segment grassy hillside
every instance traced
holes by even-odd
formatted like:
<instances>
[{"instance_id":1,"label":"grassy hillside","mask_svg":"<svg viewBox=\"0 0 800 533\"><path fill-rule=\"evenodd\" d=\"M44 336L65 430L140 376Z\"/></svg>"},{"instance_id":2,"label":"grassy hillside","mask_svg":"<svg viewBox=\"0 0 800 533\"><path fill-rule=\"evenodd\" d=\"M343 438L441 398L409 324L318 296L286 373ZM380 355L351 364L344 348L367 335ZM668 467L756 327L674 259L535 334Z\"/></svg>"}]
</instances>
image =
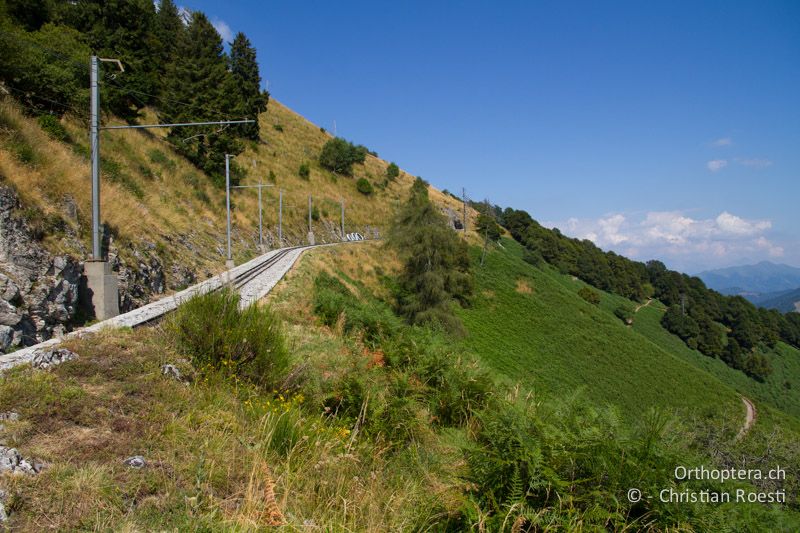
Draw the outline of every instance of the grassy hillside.
<instances>
[{"instance_id":1,"label":"grassy hillside","mask_svg":"<svg viewBox=\"0 0 800 533\"><path fill-rule=\"evenodd\" d=\"M179 155L165 142L166 130L105 131L101 135L102 218L112 231L113 241L122 256L134 263L133 250L155 250L166 264L180 264L201 272L217 272L224 266L225 212L225 192ZM248 173L242 184L273 183L264 193L265 238L270 245L277 246L278 188L284 191L284 238L291 244L306 242L309 194L313 195L319 218L313 222L318 241L332 239L331 229L340 228L340 200L344 199L346 231L364 231L365 225L384 230L395 207L403 197L414 178L402 171L396 181L385 181L386 161L370 155L364 164L354 166L354 177L336 176L316 164L318 153L330 135L272 99L266 112L259 117L262 134L261 142L251 142L237 161ZM49 250L86 258L90 245L91 216L87 126L82 118L68 116L59 122L67 135L49 135L8 96L0 100L0 180L16 188L23 203L22 215L35 227ZM233 191L233 253L240 262L256 253L258 220L257 193L253 189ZM363 177L371 181L376 191L368 196L356 191L356 179ZM460 209L457 200L434 190L431 197L438 203ZM302 163L310 163L310 178L301 179L297 172ZM142 122L158 122L150 112ZM106 117L106 123L118 123L113 117Z\"/></svg>"},{"instance_id":2,"label":"grassy hillside","mask_svg":"<svg viewBox=\"0 0 800 533\"><path fill-rule=\"evenodd\" d=\"M21 531L93 529L259 530L282 523L285 530L408 531L467 530L493 519L491 530L510 530L519 513L527 513L540 529L590 529L602 524L640 528L656 519L684 530L723 529L757 523L778 530L797 525L794 511L755 505L656 505L650 515L630 508L623 495L631 483L668 483L674 464L716 464L719 458L698 456L688 448L681 427L671 423L654 442L652 462L640 463L636 426L585 406L561 401L574 393L569 386L553 388L551 399L535 398L522 418L511 418L521 428L538 428L533 441L521 440L516 445L543 447L541 456L543 476L581 471L582 481L558 484L559 498L527 510L515 504L492 518L481 492L488 486L475 476L476 459L490 460L472 441L495 412L523 402L524 391L511 392L507 401L502 387L484 383L495 397L490 408L461 424L445 426L433 415L436 404L424 400L437 389L425 388L413 366L409 369L390 363L389 352L368 342L365 331L346 332L346 312L331 327L323 325L315 311L316 281L322 272L335 277L382 321L387 308L374 297L389 296L387 280L398 269L392 253L377 243L362 243L308 252L266 301L281 319L294 369L286 379L287 391L270 391L191 367L178 353L168 325L114 332L68 343L81 357L47 372L21 368L0 378L0 411L15 410L21 419L5 423L2 438L24 456L48 464L38 476L8 476L3 478L12 528ZM576 303L571 290L549 272L538 274L519 261L517 246L505 242L506 250L488 255L497 276L479 274L482 291L496 291L489 308L479 302L468 314L496 315L528 327L531 314L553 313L551 338L571 338L574 353L587 346L574 335L576 327L587 327L607 347L616 333L640 334L606 323L601 310L580 308L572 315L554 308L530 308L530 300ZM499 368L499 352L486 349L497 340L484 329L473 329L469 341L482 348L479 354ZM648 392L650 376L636 368L637 359L628 353L634 374L641 379L640 408L665 398ZM618 373L608 372L588 394L597 401L618 403L609 391ZM159 372L163 363L177 363L189 383L181 383ZM560 365L565 385L584 372L574 361ZM729 440L717 443L735 466L743 462ZM141 454L148 463L141 470L127 467L123 460ZM546 365L528 364L529 383L536 384L534 365L552 373ZM358 398L352 417L342 401ZM662 374L683 367L662 363ZM492 435L503 443L502 423ZM420 354L425 347L411 343L412 353ZM454 366L466 355L444 359ZM616 379L625 391L628 378Z\"/></svg>"},{"instance_id":3,"label":"grassy hillside","mask_svg":"<svg viewBox=\"0 0 800 533\"><path fill-rule=\"evenodd\" d=\"M619 407L627 417L636 418L648 407L657 405L684 410L707 410L721 417L741 418L741 404L735 391L708 373L702 372L649 340L602 308L589 304L576 294L584 284L578 280L557 273L546 267L541 271L522 261L522 246L508 239L502 241L503 249L489 253L484 268L476 268L477 298L472 307L460 313L470 333L463 345L475 352L508 378L547 396L560 396L581 388L588 398L601 405L611 404ZM603 299L614 299L612 295L603 295Z\"/></svg>"},{"instance_id":4,"label":"grassy hillside","mask_svg":"<svg viewBox=\"0 0 800 533\"><path fill-rule=\"evenodd\" d=\"M697 367L715 376L721 381L730 385L740 392L755 400L766 403L796 417L800 417L800 387L797 382L800 376L800 351L783 343L779 343L777 349L765 353L774 371L764 382L759 382L728 366L718 359L710 358L690 348L678 337L669 333L661 326L660 321L664 308L662 304L655 302L647 307L642 307L636 315L633 328L664 349Z\"/></svg>"}]
</instances>

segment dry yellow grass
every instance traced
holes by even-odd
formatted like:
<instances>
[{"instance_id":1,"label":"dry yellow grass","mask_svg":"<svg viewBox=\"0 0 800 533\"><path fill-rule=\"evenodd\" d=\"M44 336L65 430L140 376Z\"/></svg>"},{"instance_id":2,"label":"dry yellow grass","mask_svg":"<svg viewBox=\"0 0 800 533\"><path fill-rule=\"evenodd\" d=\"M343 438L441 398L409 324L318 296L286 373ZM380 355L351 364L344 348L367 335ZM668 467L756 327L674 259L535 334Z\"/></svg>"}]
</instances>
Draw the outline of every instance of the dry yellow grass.
<instances>
[{"instance_id":1,"label":"dry yellow grass","mask_svg":"<svg viewBox=\"0 0 800 533\"><path fill-rule=\"evenodd\" d=\"M533 290L525 279L518 279L516 283L516 292L523 294L532 294Z\"/></svg>"},{"instance_id":2,"label":"dry yellow grass","mask_svg":"<svg viewBox=\"0 0 800 533\"><path fill-rule=\"evenodd\" d=\"M108 163L101 167L102 217L116 235L115 243L123 257L132 260L133 249L155 248L167 264L187 265L203 275L220 271L224 266L225 230L225 193L181 156L164 139L166 130L105 131L101 135L101 155L116 164L129 182L113 181ZM402 171L396 181L384 184L387 162L370 154L363 165L354 165L354 177L336 176L317 165L317 156L330 135L273 99L260 118L262 142L249 144L236 161L249 172L242 184L267 183L272 172L275 187L263 190L265 239L276 241L278 188L284 191L284 236L290 244L305 242L308 198L311 194L321 218L313 224L318 235L328 234L323 228L339 228L341 199L345 204L345 230L364 232L365 226L386 230L395 209L404 200L414 177ZM15 133L29 143L36 155L36 162L23 163L0 137L0 180L15 186L24 205L64 219L75 237L47 236L44 242L50 250L86 258L90 247L91 205L86 124L72 117L61 120L72 140L72 145L53 140L9 98L0 101L1 117L14 123ZM257 191L242 189L232 192L234 255L240 262L256 253L258 237ZM461 203L431 187L431 198L437 203L461 213ZM356 190L355 181L362 176L377 185L374 193L367 197ZM298 167L305 162L311 165L309 181L298 177ZM157 120L152 110L147 112L141 121L150 123ZM468 209L469 227L474 227L476 212ZM66 205L73 201L78 215L73 218ZM471 241L480 238L471 232Z\"/></svg>"}]
</instances>

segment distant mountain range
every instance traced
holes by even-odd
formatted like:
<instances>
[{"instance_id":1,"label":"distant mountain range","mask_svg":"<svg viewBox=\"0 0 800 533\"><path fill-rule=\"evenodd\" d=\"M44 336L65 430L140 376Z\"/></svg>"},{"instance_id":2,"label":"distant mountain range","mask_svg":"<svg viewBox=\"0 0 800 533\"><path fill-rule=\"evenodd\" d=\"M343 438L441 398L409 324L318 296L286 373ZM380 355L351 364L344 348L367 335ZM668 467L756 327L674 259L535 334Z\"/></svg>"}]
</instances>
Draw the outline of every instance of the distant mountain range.
<instances>
[{"instance_id":1,"label":"distant mountain range","mask_svg":"<svg viewBox=\"0 0 800 533\"><path fill-rule=\"evenodd\" d=\"M800 268L763 261L754 265L746 265L706 271L697 274L708 287L727 295L741 295L757 305L764 307L777 309L783 312L798 311L796 305L800 303Z\"/></svg>"},{"instance_id":2,"label":"distant mountain range","mask_svg":"<svg viewBox=\"0 0 800 533\"><path fill-rule=\"evenodd\" d=\"M800 313L800 288L791 290L764 294L755 297L747 298L753 303L762 307L779 310L783 312L795 311Z\"/></svg>"}]
</instances>

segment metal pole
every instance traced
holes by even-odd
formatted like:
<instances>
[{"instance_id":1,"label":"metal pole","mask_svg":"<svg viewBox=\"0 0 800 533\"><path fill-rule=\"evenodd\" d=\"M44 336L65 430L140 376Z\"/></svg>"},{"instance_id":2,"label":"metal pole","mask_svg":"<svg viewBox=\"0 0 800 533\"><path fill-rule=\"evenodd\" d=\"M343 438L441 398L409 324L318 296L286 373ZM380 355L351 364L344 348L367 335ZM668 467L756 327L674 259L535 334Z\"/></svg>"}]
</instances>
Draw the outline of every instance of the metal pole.
<instances>
[{"instance_id":1,"label":"metal pole","mask_svg":"<svg viewBox=\"0 0 800 533\"><path fill-rule=\"evenodd\" d=\"M344 204L344 200L345 199L341 198L341 238L343 241L346 240L345 237L344 212L345 209Z\"/></svg>"},{"instance_id":2,"label":"metal pole","mask_svg":"<svg viewBox=\"0 0 800 533\"><path fill-rule=\"evenodd\" d=\"M229 164L230 155L225 153L225 165L226 187L226 199L227 221L227 256L226 258L229 263L232 259L231 252L231 223L230 200L230 187Z\"/></svg>"},{"instance_id":3,"label":"metal pole","mask_svg":"<svg viewBox=\"0 0 800 533\"><path fill-rule=\"evenodd\" d=\"M100 183L99 176L100 168L99 161L100 157L99 152L99 63L97 56L91 56L90 67L90 143L91 165L92 195L92 255L94 260L102 260L102 246L100 228Z\"/></svg>"},{"instance_id":4,"label":"metal pole","mask_svg":"<svg viewBox=\"0 0 800 533\"><path fill-rule=\"evenodd\" d=\"M263 247L262 219L262 195L261 178L259 182L258 192L259 214L259 246Z\"/></svg>"},{"instance_id":5,"label":"metal pole","mask_svg":"<svg viewBox=\"0 0 800 533\"><path fill-rule=\"evenodd\" d=\"M463 228L465 235L467 230L466 208L466 197L465 188L462 187L463 212Z\"/></svg>"},{"instance_id":6,"label":"metal pole","mask_svg":"<svg viewBox=\"0 0 800 533\"><path fill-rule=\"evenodd\" d=\"M282 189L279 189L279 229L278 227L279 233L278 237L279 243L279 247L283 247L282 234Z\"/></svg>"}]
</instances>

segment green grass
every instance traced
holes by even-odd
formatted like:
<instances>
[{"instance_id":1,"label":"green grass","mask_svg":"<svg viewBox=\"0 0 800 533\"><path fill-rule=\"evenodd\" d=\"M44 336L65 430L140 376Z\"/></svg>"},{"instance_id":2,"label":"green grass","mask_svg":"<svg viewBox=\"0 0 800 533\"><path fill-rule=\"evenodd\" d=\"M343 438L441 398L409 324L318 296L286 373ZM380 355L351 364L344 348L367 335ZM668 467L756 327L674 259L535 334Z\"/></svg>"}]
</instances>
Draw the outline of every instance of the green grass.
<instances>
[{"instance_id":1,"label":"green grass","mask_svg":"<svg viewBox=\"0 0 800 533\"><path fill-rule=\"evenodd\" d=\"M471 308L463 310L460 315L470 335L463 341L464 348L472 350L508 379L519 382L536 393L561 397L581 388L590 400L600 405L617 406L627 419L636 419L651 405L683 410L711 412L721 417L741 419L741 404L735 391L707 372L698 372L695 367L649 340L614 316L613 311L623 299L602 293L600 306L589 304L576 294L585 284L547 268L537 269L522 261L522 246L504 238L502 248L488 253L484 268L476 267L476 300Z\"/></svg>"},{"instance_id":2,"label":"green grass","mask_svg":"<svg viewBox=\"0 0 800 533\"><path fill-rule=\"evenodd\" d=\"M793 416L800 417L800 351L783 343L779 343L776 349L765 353L773 368L773 372L763 383L750 378L740 371L731 368L719 359L710 358L690 348L676 336L669 333L659 324L664 308L662 304L655 302L649 306L642 308L636 315L633 328L670 353L715 376L721 381L727 384L754 400L764 402Z\"/></svg>"}]
</instances>

